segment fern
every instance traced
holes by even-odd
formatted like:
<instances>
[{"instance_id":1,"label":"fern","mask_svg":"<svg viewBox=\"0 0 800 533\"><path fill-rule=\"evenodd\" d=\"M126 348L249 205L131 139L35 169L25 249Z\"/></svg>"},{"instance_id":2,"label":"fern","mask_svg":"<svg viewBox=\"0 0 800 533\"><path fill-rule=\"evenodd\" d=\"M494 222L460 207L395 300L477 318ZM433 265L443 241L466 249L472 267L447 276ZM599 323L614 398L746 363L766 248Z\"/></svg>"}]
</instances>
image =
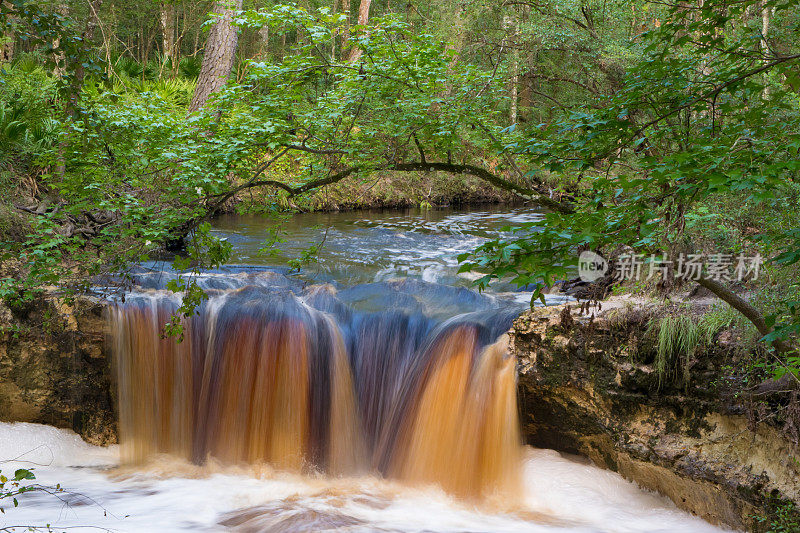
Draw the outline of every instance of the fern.
<instances>
[{"instance_id":1,"label":"fern","mask_svg":"<svg viewBox=\"0 0 800 533\"><path fill-rule=\"evenodd\" d=\"M185 78L192 79L197 79L200 73L202 64L202 58L196 57L185 57L180 60L179 67L180 75Z\"/></svg>"}]
</instances>

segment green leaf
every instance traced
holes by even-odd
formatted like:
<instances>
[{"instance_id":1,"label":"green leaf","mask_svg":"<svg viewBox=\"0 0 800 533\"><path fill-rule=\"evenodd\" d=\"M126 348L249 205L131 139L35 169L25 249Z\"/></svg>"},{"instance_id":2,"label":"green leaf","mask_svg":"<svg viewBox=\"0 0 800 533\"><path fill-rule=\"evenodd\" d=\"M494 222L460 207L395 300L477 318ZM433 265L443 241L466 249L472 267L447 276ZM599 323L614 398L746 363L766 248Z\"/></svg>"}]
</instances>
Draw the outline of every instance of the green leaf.
<instances>
[{"instance_id":1,"label":"green leaf","mask_svg":"<svg viewBox=\"0 0 800 533\"><path fill-rule=\"evenodd\" d=\"M15 472L14 479L15 481L28 480L35 480L35 475L30 470L24 469L17 469Z\"/></svg>"}]
</instances>

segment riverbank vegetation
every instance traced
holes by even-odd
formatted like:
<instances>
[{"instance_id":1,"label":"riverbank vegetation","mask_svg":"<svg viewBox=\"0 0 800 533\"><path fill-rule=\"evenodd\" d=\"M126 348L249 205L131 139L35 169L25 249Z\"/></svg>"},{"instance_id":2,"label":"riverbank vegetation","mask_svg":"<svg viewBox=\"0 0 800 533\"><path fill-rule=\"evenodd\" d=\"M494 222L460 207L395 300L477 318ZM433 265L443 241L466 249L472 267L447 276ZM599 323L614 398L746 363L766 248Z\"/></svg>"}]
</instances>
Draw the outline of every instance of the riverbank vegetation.
<instances>
[{"instance_id":1,"label":"riverbank vegetation","mask_svg":"<svg viewBox=\"0 0 800 533\"><path fill-rule=\"evenodd\" d=\"M465 260L464 268L480 272L482 286L501 276L542 290L573 275L580 250L595 250L619 265L622 255L640 254L645 273L659 263L656 275L619 284L615 290L660 296L707 291L727 302L718 312L754 341L750 372L784 378L780 386L795 390L799 365L794 346L800 327L798 175L800 168L800 12L787 0L710 1L694 3L632 1L495 2L307 2L286 5L268 1L215 3L193 0L124 3L4 0L0 92L0 231L4 245L0 297L14 307L53 287L72 295L86 289L95 275L123 271L127 266L167 251L180 254L175 266L200 268L226 262L231 248L211 235L208 220L221 211L274 212L384 205L432 205L486 200L534 202L548 212L543 222L516 228L510 238L487 243ZM695 279L683 275L676 261L683 253L726 261L724 277L701 269ZM173 288L188 291L185 312L204 297L189 279ZM751 267L734 276L737 259L763 257L758 274Z\"/></svg>"}]
</instances>

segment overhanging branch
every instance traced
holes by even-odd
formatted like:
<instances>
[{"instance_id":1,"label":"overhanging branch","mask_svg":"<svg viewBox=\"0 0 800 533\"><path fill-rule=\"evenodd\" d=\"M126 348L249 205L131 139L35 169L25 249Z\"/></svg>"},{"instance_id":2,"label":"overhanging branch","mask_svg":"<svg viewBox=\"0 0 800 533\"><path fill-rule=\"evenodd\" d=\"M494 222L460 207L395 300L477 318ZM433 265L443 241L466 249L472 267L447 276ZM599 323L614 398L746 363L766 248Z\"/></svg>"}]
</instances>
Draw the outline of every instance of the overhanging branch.
<instances>
[{"instance_id":1,"label":"overhanging branch","mask_svg":"<svg viewBox=\"0 0 800 533\"><path fill-rule=\"evenodd\" d=\"M568 214L575 212L572 208L532 189L515 184L496 175L483 168L471 165L463 165L437 162L429 163L399 163L383 169L388 170L411 172L428 171L439 171L454 174L468 174L479 178L501 189L515 194L527 200L531 200L561 213Z\"/></svg>"},{"instance_id":2,"label":"overhanging branch","mask_svg":"<svg viewBox=\"0 0 800 533\"><path fill-rule=\"evenodd\" d=\"M467 165L439 162L413 162L409 163L399 163L377 167L366 168L355 166L326 177L313 180L298 186L294 186L275 180L253 180L232 189L224 194L224 198L228 199L238 192L250 188L262 186L274 186L287 192L290 197L305 193L323 186L335 183L355 173L362 172L388 171L409 172L427 172L438 171L453 174L469 174L485 181L500 189L510 192L527 200L535 201L541 205L562 213L568 214L574 212L572 208L532 189L511 182L483 168L472 165Z\"/></svg>"}]
</instances>

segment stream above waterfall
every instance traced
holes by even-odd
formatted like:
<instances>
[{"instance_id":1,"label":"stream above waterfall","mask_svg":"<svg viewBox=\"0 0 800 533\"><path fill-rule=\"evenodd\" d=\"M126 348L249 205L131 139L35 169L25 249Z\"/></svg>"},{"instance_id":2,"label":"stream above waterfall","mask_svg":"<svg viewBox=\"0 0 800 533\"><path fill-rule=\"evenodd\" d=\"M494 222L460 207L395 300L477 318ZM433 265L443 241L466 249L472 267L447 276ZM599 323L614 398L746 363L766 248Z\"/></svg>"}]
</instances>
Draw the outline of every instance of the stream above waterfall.
<instances>
[{"instance_id":1,"label":"stream above waterfall","mask_svg":"<svg viewBox=\"0 0 800 533\"><path fill-rule=\"evenodd\" d=\"M542 217L539 211L529 208L505 209L499 206L487 206L479 209L467 211L448 208L314 213L299 214L278 225L270 219L252 215L225 215L214 221L215 234L233 243L235 254L233 261L239 263L284 266L287 259L297 259L308 246L322 244L315 262L304 267L303 274L317 282L335 282L350 286L362 283L386 281L400 277L447 285L468 287L476 276L458 273L457 255L474 249L481 244L502 234L505 227L517 224L538 222ZM276 255L260 253L270 229L280 228L285 242L276 243ZM513 285L501 282L493 287L493 291L518 291Z\"/></svg>"}]
</instances>

